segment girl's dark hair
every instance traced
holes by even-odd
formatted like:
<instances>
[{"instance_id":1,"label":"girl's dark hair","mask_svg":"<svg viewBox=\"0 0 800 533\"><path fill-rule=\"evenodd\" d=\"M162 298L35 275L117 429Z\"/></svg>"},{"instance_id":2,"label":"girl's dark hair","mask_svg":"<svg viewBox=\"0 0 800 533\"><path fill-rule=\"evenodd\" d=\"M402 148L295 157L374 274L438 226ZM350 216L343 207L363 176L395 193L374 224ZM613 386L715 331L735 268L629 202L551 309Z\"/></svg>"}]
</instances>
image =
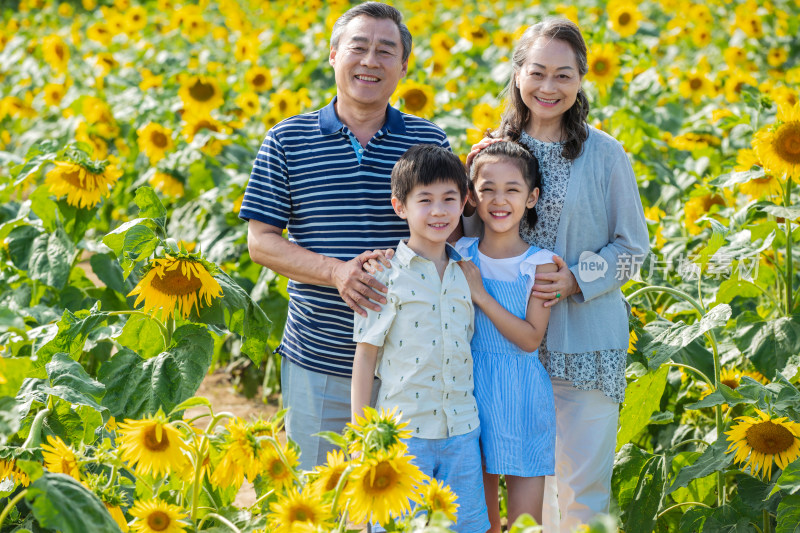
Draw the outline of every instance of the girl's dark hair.
<instances>
[{"instance_id":1,"label":"girl's dark hair","mask_svg":"<svg viewBox=\"0 0 800 533\"><path fill-rule=\"evenodd\" d=\"M587 46L577 25L567 19L551 18L529 27L521 37L512 55L512 63L513 67L508 84L503 91L506 97L506 105L497 134L498 137L518 140L531 117L531 113L522 99L519 89L516 85L516 78L525 63L529 50L536 40L542 37L549 39L556 39L566 42L574 53L581 78L588 72L587 53ZM584 142L588 136L586 120L589 110L589 102L582 89L578 92L576 101L570 109L566 111L562 117L562 129L565 138L562 156L573 161L581 154Z\"/></svg>"},{"instance_id":2,"label":"girl's dark hair","mask_svg":"<svg viewBox=\"0 0 800 533\"><path fill-rule=\"evenodd\" d=\"M519 169L531 192L538 187L540 199L542 192L542 178L537 158L523 145L514 141L507 140L502 142L496 142L483 149L474 157L470 169L470 180L473 190L475 181L479 175L480 170L485 164L500 160L514 165ZM529 228L534 228L538 218L535 206L527 210L525 218Z\"/></svg>"}]
</instances>

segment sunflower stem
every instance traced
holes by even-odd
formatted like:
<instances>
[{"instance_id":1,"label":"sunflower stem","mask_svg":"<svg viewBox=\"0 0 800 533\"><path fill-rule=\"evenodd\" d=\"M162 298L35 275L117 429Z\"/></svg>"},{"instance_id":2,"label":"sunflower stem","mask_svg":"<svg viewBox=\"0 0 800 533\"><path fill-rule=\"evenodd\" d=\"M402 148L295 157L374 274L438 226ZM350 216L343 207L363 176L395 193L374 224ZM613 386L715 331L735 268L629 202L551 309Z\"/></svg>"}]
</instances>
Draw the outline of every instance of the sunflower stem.
<instances>
[{"instance_id":1,"label":"sunflower stem","mask_svg":"<svg viewBox=\"0 0 800 533\"><path fill-rule=\"evenodd\" d=\"M117 465L113 465L112 468L108 481L104 487L104 488L108 489L111 488L115 480L116 480L118 469Z\"/></svg>"},{"instance_id":2,"label":"sunflower stem","mask_svg":"<svg viewBox=\"0 0 800 533\"><path fill-rule=\"evenodd\" d=\"M208 518L213 518L217 520L223 524L227 526L233 531L237 533L241 533L241 530L237 528L234 524L227 519L215 513L210 513L205 515L203 519L197 527L198 532L202 526Z\"/></svg>"},{"instance_id":3,"label":"sunflower stem","mask_svg":"<svg viewBox=\"0 0 800 533\"><path fill-rule=\"evenodd\" d=\"M192 491L191 515L190 516L192 523L195 522L198 510L200 487L200 480L202 473L205 457L202 451L204 449L202 441L200 445L196 447L196 461ZM205 441L205 436L202 440Z\"/></svg>"},{"instance_id":4,"label":"sunflower stem","mask_svg":"<svg viewBox=\"0 0 800 533\"><path fill-rule=\"evenodd\" d=\"M28 489L24 489L18 494L8 502L6 506L0 514L0 526L2 526L6 517L15 506L21 500L27 495Z\"/></svg>"},{"instance_id":5,"label":"sunflower stem","mask_svg":"<svg viewBox=\"0 0 800 533\"><path fill-rule=\"evenodd\" d=\"M657 518L659 518L670 511L676 508L689 505L699 506L707 508L711 508L711 507L701 502L681 502L683 503L678 503L667 508L659 513L658 512Z\"/></svg>"},{"instance_id":6,"label":"sunflower stem","mask_svg":"<svg viewBox=\"0 0 800 533\"><path fill-rule=\"evenodd\" d=\"M644 287L635 291L626 297L629 301L633 299L637 296L653 292L663 292L679 298L685 300L695 308L701 316L705 314L703 307L693 298L685 292L671 287L653 285Z\"/></svg>"},{"instance_id":7,"label":"sunflower stem","mask_svg":"<svg viewBox=\"0 0 800 533\"><path fill-rule=\"evenodd\" d=\"M784 221L785 222L786 244L786 258L785 281L786 301L785 316L790 316L793 308L793 266L792 247L793 241L791 220L787 217ZM787 178L786 189L784 199L784 206L788 208L791 204L791 193L793 181L791 178Z\"/></svg>"},{"instance_id":8,"label":"sunflower stem","mask_svg":"<svg viewBox=\"0 0 800 533\"><path fill-rule=\"evenodd\" d=\"M338 509L338 503L340 496L348 477L352 472L354 468L353 464L349 464L342 473L339 479L335 488L334 495L331 506L332 513L336 513ZM345 514L341 513L343 515Z\"/></svg>"},{"instance_id":9,"label":"sunflower stem","mask_svg":"<svg viewBox=\"0 0 800 533\"><path fill-rule=\"evenodd\" d=\"M175 321L173 316L170 316L167 320L165 325L166 335L166 346L169 347L171 343L171 338L173 333L175 329Z\"/></svg>"},{"instance_id":10,"label":"sunflower stem","mask_svg":"<svg viewBox=\"0 0 800 533\"><path fill-rule=\"evenodd\" d=\"M705 441L701 439L690 439L683 441L674 445L670 448L670 452L681 446L686 445L684 444L694 443L703 444L707 446L711 445Z\"/></svg>"},{"instance_id":11,"label":"sunflower stem","mask_svg":"<svg viewBox=\"0 0 800 533\"><path fill-rule=\"evenodd\" d=\"M259 505L263 500L267 498L274 493L274 489L271 489L257 499L250 507L252 509Z\"/></svg>"},{"instance_id":12,"label":"sunflower stem","mask_svg":"<svg viewBox=\"0 0 800 533\"><path fill-rule=\"evenodd\" d=\"M680 363L669 362L664 364L668 366L678 368L683 368L695 372L699 376L707 383L710 388L714 388L714 384L703 372L696 368L689 365L684 364Z\"/></svg>"},{"instance_id":13,"label":"sunflower stem","mask_svg":"<svg viewBox=\"0 0 800 533\"><path fill-rule=\"evenodd\" d=\"M41 442L41 429L45 418L50 414L51 410L49 407L38 412L33 420L29 434L27 438L20 448L23 449L31 449L39 446Z\"/></svg>"}]
</instances>

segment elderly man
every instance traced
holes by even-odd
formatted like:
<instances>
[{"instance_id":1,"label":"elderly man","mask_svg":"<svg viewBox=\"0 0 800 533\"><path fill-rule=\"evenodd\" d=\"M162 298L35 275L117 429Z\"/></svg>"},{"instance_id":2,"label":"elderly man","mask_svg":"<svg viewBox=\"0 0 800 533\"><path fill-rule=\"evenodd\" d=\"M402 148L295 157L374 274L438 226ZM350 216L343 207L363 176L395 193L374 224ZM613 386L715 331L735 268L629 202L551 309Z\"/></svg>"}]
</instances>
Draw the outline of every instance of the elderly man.
<instances>
[{"instance_id":1,"label":"elderly man","mask_svg":"<svg viewBox=\"0 0 800 533\"><path fill-rule=\"evenodd\" d=\"M414 144L433 144L450 148L445 133L432 123L392 108L388 102L400 80L406 73L413 40L398 11L389 5L368 1L349 10L337 20L332 31L329 62L334 67L337 95L325 108L280 122L269 131L256 159L239 216L249 221L248 246L253 260L289 278L289 310L282 342L277 351L282 355L282 385L284 406L289 408L286 420L287 435L301 446L301 466L306 469L325 462L330 444L311 435L323 431L340 432L350 419L351 374L355 345L352 341L353 311L366 316L365 308L379 310L385 287L363 271L362 264L371 255L363 250L394 247L399 239L408 237L407 223L395 215L390 202L390 173L395 162ZM288 229L288 241L282 237L283 228Z\"/></svg>"}]
</instances>

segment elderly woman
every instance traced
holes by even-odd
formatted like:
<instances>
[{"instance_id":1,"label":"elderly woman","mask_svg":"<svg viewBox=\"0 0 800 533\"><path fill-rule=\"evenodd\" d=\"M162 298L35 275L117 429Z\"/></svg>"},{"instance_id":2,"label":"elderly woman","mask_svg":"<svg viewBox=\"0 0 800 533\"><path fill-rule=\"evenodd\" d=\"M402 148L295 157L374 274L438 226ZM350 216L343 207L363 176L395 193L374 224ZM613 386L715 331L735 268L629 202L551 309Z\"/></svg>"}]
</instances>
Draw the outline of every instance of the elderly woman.
<instances>
[{"instance_id":1,"label":"elderly woman","mask_svg":"<svg viewBox=\"0 0 800 533\"><path fill-rule=\"evenodd\" d=\"M556 251L557 273L535 275L538 280L550 280L552 284L534 284L533 294L553 306L548 330L538 353L551 378L555 397L557 428L555 477L547 480L545 504L545 531L571 531L578 525L590 521L594 515L608 511L618 416L626 385L625 374L628 339L628 306L620 289L649 250L649 237L633 170L622 146L614 138L586 124L589 104L581 85L587 70L587 47L578 27L566 19L550 19L527 28L513 52L513 70L506 90L507 104L499 129L491 136L515 140L527 146L539 160L543 176L543 187L537 207L539 221L534 230L522 228L523 238L532 245ZM471 157L493 140L486 139L474 147ZM499 516L489 517L499 532Z\"/></svg>"}]
</instances>

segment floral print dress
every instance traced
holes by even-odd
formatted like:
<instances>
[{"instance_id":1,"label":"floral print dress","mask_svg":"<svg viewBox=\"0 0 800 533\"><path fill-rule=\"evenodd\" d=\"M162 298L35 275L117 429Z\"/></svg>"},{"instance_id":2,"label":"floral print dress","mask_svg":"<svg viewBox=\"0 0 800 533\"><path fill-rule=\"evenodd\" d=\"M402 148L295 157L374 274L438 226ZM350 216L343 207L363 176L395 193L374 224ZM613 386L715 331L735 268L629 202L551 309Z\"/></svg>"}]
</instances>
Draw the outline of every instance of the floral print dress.
<instances>
[{"instance_id":1,"label":"floral print dress","mask_svg":"<svg viewBox=\"0 0 800 533\"><path fill-rule=\"evenodd\" d=\"M532 151L539 161L543 182L542 190L536 207L538 218L535 228L530 228L523 222L521 233L524 240L530 244L541 248L554 250L560 217L566 196L570 177L571 161L562 156L563 143L538 141L523 131L519 141ZM571 381L576 388L583 390L598 390L619 403L623 403L626 384L625 371L627 354L624 350L612 349L569 354L547 350L547 335L545 334L539 349L540 360L550 376Z\"/></svg>"}]
</instances>

